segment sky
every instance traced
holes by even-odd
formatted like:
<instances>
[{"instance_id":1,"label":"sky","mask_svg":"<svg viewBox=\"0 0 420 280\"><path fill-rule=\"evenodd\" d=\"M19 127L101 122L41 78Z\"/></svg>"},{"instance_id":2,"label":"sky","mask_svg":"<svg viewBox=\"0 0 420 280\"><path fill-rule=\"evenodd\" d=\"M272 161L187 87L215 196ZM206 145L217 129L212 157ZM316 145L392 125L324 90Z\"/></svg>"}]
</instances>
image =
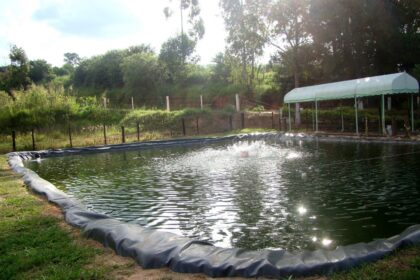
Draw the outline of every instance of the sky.
<instances>
[{"instance_id":1,"label":"sky","mask_svg":"<svg viewBox=\"0 0 420 280\"><path fill-rule=\"evenodd\" d=\"M168 39L180 33L180 14L175 12L171 18L166 19L163 12L164 7L171 6L177 11L175 5L179 0L37 0L0 0L0 65L6 65L10 63L8 56L10 51L10 46L14 44L23 48L30 60L45 59L52 65L59 66L63 64L64 52L77 52L82 58L102 54L109 50L126 48L130 46L142 44L150 44L158 53L162 43ZM201 14L205 24L206 32L203 39L197 44L197 53L201 57L200 64L209 64L217 53L224 51L226 33L218 4L219 0L200 0Z\"/></svg>"}]
</instances>

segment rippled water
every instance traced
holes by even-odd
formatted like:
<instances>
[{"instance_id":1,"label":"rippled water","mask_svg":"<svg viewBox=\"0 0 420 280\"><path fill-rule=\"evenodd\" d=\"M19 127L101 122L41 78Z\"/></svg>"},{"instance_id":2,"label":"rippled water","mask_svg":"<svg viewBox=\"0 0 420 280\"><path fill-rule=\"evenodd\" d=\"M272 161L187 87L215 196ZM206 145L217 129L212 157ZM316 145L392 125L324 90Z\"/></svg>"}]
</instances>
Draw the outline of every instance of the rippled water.
<instances>
[{"instance_id":1,"label":"rippled water","mask_svg":"<svg viewBox=\"0 0 420 280\"><path fill-rule=\"evenodd\" d=\"M291 250L310 249L321 247L333 248L337 246L391 236L399 233L409 225L420 223L420 146L406 145L314 142L262 140L254 141L228 142L206 146L184 147L78 155L50 158L29 162L28 166L39 174L81 201L89 208L122 220L209 241L223 247L239 247L252 249L267 248L282 248Z\"/></svg>"}]
</instances>

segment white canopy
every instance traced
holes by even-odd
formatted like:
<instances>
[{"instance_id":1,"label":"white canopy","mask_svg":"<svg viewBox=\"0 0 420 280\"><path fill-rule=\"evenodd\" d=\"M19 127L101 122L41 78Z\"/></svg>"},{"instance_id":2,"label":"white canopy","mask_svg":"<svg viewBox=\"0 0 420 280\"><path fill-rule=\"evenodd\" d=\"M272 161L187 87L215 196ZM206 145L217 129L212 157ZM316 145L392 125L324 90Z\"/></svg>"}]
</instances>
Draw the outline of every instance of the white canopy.
<instances>
[{"instance_id":1,"label":"white canopy","mask_svg":"<svg viewBox=\"0 0 420 280\"><path fill-rule=\"evenodd\" d=\"M419 84L415 78L404 72L398 73L350 80L304 87L294 89L286 94L284 98L284 103L311 102L315 101L345 99L349 98L373 96L390 94L409 93L419 93Z\"/></svg>"}]
</instances>

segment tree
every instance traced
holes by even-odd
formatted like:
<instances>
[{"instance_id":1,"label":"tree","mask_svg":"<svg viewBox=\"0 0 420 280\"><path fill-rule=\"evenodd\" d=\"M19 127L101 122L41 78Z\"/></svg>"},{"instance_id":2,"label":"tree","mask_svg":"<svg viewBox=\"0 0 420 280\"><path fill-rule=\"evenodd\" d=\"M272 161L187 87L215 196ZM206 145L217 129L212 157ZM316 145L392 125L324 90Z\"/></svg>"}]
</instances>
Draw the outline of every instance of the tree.
<instances>
[{"instance_id":1,"label":"tree","mask_svg":"<svg viewBox=\"0 0 420 280\"><path fill-rule=\"evenodd\" d=\"M154 54L150 53L137 53L125 58L124 59L121 65L122 73L123 73L124 87L129 96L134 96L138 97L144 101L148 97L159 94L159 88L162 84L165 77L164 73L165 73Z\"/></svg>"},{"instance_id":2,"label":"tree","mask_svg":"<svg viewBox=\"0 0 420 280\"><path fill-rule=\"evenodd\" d=\"M4 71L0 77L0 89L6 91L10 97L14 98L13 91L14 90L22 89L26 90L30 84L30 80L28 76L29 72L29 62L25 52L23 49L13 45L10 50L9 56L11 63L7 68L5 72Z\"/></svg>"},{"instance_id":3,"label":"tree","mask_svg":"<svg viewBox=\"0 0 420 280\"><path fill-rule=\"evenodd\" d=\"M80 64L81 60L81 59L77 53L65 53L64 56L64 61L65 63L70 65L74 67L76 67Z\"/></svg>"},{"instance_id":4,"label":"tree","mask_svg":"<svg viewBox=\"0 0 420 280\"><path fill-rule=\"evenodd\" d=\"M270 44L276 47L281 57L290 49L292 54L287 57L291 58L291 70L293 71L294 83L295 88L300 87L300 76L301 72L300 65L301 64L299 51L303 44L309 44L309 35L305 26L305 24L308 18L309 8L309 0L276 0L271 3L268 18L269 24L271 28L270 33ZM301 123L300 114L300 103L295 103L295 122L298 127Z\"/></svg>"},{"instance_id":5,"label":"tree","mask_svg":"<svg viewBox=\"0 0 420 280\"><path fill-rule=\"evenodd\" d=\"M211 79L214 83L227 84L228 84L232 69L231 70L231 65L228 63L226 58L224 54L222 53L218 53L213 60L215 64L212 68L212 72Z\"/></svg>"},{"instance_id":6,"label":"tree","mask_svg":"<svg viewBox=\"0 0 420 280\"><path fill-rule=\"evenodd\" d=\"M159 61L161 61L166 68L171 82L183 82L186 76L186 68L185 63L197 63L198 58L195 54L195 50L196 42L192 40L186 35L180 35L169 39L162 44L159 56Z\"/></svg>"},{"instance_id":7,"label":"tree","mask_svg":"<svg viewBox=\"0 0 420 280\"><path fill-rule=\"evenodd\" d=\"M42 60L33 60L35 61L30 61L30 63L29 78L36 84L46 83L51 81L52 80L54 76L53 71L51 65L46 62L48 61Z\"/></svg>"},{"instance_id":8,"label":"tree","mask_svg":"<svg viewBox=\"0 0 420 280\"><path fill-rule=\"evenodd\" d=\"M201 9L200 11L199 0L179 0L179 5L181 25L181 35L184 35L184 24L183 13L186 12L188 13L188 21L189 29L187 33L190 38L196 42L204 36L205 30L203 19L200 15ZM173 15L173 9L168 6L164 8L164 13L167 19ZM172 2L172 0L169 1Z\"/></svg>"},{"instance_id":9,"label":"tree","mask_svg":"<svg viewBox=\"0 0 420 280\"><path fill-rule=\"evenodd\" d=\"M263 54L263 48L266 44L267 38L266 26L264 20L264 16L267 8L266 4L267 4L266 0L221 0L220 5L222 9L226 28L228 32L227 45L228 53L234 57L238 58L240 61L242 69L242 83L246 85L247 87L248 94L252 94L254 77L255 77L255 67L257 59ZM250 68L250 73L248 73L248 68Z\"/></svg>"}]
</instances>

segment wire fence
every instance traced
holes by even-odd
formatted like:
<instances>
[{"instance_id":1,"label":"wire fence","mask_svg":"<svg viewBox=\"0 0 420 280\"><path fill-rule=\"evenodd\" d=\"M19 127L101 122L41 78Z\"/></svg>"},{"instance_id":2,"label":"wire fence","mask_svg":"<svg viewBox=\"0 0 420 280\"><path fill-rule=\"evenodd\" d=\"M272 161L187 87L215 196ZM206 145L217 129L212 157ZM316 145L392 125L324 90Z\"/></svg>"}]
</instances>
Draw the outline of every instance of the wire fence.
<instances>
[{"instance_id":1,"label":"wire fence","mask_svg":"<svg viewBox=\"0 0 420 280\"><path fill-rule=\"evenodd\" d=\"M211 108L211 114L203 116L186 117L169 126L159 124L158 126L124 125L119 124L105 125L99 122L87 125L69 122L64 124L57 124L51 127L37 128L26 131L13 130L8 132L0 132L0 153L9 152L15 150L32 150L126 143L156 139L224 133L237 129L250 128L275 129L281 131L289 131L318 132L354 134L358 128L359 135L372 136L383 136L381 113L378 100L372 99L362 100L358 105L357 116L355 112L354 101L350 100L319 102L316 116L315 103L300 103L300 124L296 118L294 105L290 107L290 113L287 106L281 107L277 104L270 104L245 96L228 96L207 98L199 97L193 99L185 98L155 98L148 100L137 101L133 98L129 103L122 103L112 99L103 99L103 106L110 110L127 113L132 110L143 108L144 109L179 110L187 108ZM387 105L385 123L388 136L403 135L407 136L408 128L417 128L410 133L418 134L420 126L420 99L414 105L403 101L407 100L403 95L399 100L395 98L393 106ZM413 109L413 115L410 116L409 104Z\"/></svg>"}]
</instances>

